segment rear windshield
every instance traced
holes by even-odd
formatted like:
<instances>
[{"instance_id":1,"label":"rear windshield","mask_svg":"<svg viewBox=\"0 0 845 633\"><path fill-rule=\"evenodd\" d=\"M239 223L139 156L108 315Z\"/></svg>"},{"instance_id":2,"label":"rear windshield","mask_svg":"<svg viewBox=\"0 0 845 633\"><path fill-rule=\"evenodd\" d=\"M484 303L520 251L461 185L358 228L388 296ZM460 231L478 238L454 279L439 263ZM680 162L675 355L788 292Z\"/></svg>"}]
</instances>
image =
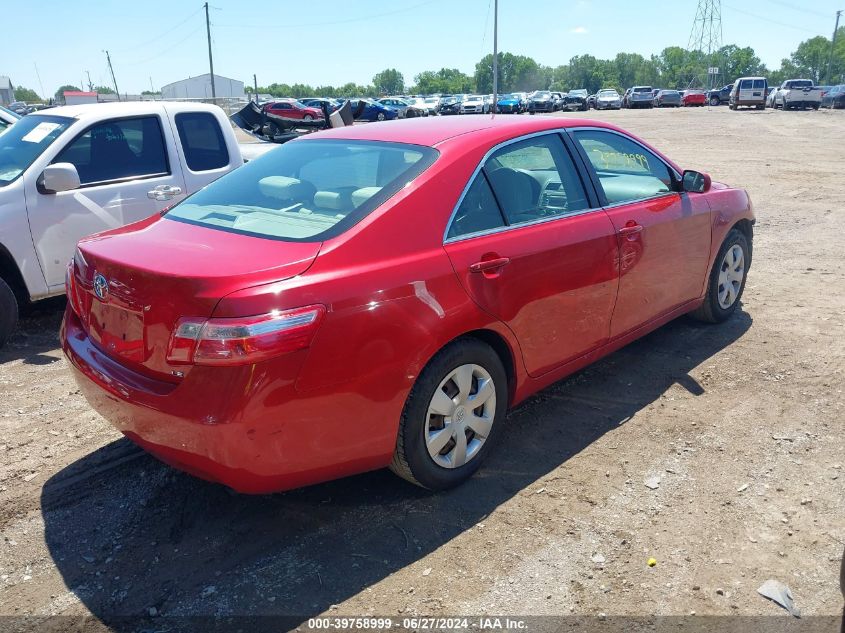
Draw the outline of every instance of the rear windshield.
<instances>
[{"instance_id":1,"label":"rear windshield","mask_svg":"<svg viewBox=\"0 0 845 633\"><path fill-rule=\"evenodd\" d=\"M812 81L808 80L795 80L787 82L787 87L792 88L797 88L812 87L813 85Z\"/></svg>"},{"instance_id":2,"label":"rear windshield","mask_svg":"<svg viewBox=\"0 0 845 633\"><path fill-rule=\"evenodd\" d=\"M438 154L436 150L422 146L380 142L343 140L309 140L289 142L217 180L170 210L165 218L248 235L291 241L320 241L342 233L380 205L434 162Z\"/></svg>"},{"instance_id":3,"label":"rear windshield","mask_svg":"<svg viewBox=\"0 0 845 633\"><path fill-rule=\"evenodd\" d=\"M646 93L651 92L654 90L649 86L645 86L647 87L637 87L633 88L633 92L640 93Z\"/></svg>"}]
</instances>

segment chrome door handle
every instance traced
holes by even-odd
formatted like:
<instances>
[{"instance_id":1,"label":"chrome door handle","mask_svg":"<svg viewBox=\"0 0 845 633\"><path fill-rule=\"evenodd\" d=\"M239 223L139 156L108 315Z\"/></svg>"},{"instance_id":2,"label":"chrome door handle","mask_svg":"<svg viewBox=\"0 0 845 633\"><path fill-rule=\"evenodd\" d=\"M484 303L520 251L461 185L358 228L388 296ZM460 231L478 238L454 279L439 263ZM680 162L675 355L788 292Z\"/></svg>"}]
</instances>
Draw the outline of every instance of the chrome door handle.
<instances>
[{"instance_id":1,"label":"chrome door handle","mask_svg":"<svg viewBox=\"0 0 845 633\"><path fill-rule=\"evenodd\" d=\"M171 185L159 185L152 190L147 192L147 198L159 201L166 201L171 199L175 196L182 195L182 190L180 187Z\"/></svg>"}]
</instances>

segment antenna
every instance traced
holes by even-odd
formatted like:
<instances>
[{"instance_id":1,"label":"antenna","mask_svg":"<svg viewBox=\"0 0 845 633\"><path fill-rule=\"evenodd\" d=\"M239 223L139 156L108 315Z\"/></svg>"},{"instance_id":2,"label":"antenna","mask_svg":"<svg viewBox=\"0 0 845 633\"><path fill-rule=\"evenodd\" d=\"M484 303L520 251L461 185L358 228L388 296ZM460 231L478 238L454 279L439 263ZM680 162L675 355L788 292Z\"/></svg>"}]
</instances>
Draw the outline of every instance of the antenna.
<instances>
[{"instance_id":1,"label":"antenna","mask_svg":"<svg viewBox=\"0 0 845 633\"><path fill-rule=\"evenodd\" d=\"M721 74L718 52L722 46L721 0L699 0L695 17L688 44L688 50L698 50L705 54L708 67L707 87L712 89L718 86L718 79Z\"/></svg>"}]
</instances>

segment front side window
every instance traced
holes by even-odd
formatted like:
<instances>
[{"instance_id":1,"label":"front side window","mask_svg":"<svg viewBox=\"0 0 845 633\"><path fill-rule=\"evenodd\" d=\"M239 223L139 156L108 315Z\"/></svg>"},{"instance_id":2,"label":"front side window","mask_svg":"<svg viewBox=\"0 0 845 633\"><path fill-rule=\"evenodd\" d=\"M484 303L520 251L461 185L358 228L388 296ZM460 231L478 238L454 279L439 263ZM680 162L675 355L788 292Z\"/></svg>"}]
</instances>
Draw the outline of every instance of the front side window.
<instances>
[{"instance_id":1,"label":"front side window","mask_svg":"<svg viewBox=\"0 0 845 633\"><path fill-rule=\"evenodd\" d=\"M176 113L175 121L187 164L190 170L197 172L216 169L226 167L229 163L229 156L225 141L219 124L213 114L206 112Z\"/></svg>"},{"instance_id":2,"label":"front side window","mask_svg":"<svg viewBox=\"0 0 845 633\"><path fill-rule=\"evenodd\" d=\"M630 139L618 134L597 130L577 130L573 134L577 142L581 145L597 174L600 185L609 204L613 204L653 197L671 192L673 188L673 180L668 166L652 153Z\"/></svg>"},{"instance_id":3,"label":"front side window","mask_svg":"<svg viewBox=\"0 0 845 633\"><path fill-rule=\"evenodd\" d=\"M342 140L304 140L287 143L219 179L171 209L164 218L242 234L292 241L319 241L340 234L382 204L434 162L438 154L435 149L414 145L382 142Z\"/></svg>"},{"instance_id":4,"label":"front side window","mask_svg":"<svg viewBox=\"0 0 845 633\"><path fill-rule=\"evenodd\" d=\"M97 124L78 137L55 158L53 163L70 162L77 168L82 186L118 180L159 176L169 174L169 167L159 117L140 117L108 121Z\"/></svg>"}]
</instances>

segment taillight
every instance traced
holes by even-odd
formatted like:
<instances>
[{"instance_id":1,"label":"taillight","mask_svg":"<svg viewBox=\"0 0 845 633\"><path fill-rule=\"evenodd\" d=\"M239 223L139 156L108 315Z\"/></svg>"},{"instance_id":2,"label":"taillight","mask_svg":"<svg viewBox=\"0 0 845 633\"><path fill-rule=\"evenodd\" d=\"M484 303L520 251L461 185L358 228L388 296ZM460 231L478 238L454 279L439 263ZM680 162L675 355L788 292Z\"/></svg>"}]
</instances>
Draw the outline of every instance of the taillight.
<instances>
[{"instance_id":1,"label":"taillight","mask_svg":"<svg viewBox=\"0 0 845 633\"><path fill-rule=\"evenodd\" d=\"M79 316L83 315L77 292L77 286L73 260L71 260L66 267L66 283L65 281L67 298L72 310Z\"/></svg>"},{"instance_id":2,"label":"taillight","mask_svg":"<svg viewBox=\"0 0 845 633\"><path fill-rule=\"evenodd\" d=\"M167 358L171 364L222 365L249 364L309 347L325 313L325 307L320 304L306 307L274 312L258 316L238 318L183 318L178 321L171 337Z\"/></svg>"}]
</instances>

